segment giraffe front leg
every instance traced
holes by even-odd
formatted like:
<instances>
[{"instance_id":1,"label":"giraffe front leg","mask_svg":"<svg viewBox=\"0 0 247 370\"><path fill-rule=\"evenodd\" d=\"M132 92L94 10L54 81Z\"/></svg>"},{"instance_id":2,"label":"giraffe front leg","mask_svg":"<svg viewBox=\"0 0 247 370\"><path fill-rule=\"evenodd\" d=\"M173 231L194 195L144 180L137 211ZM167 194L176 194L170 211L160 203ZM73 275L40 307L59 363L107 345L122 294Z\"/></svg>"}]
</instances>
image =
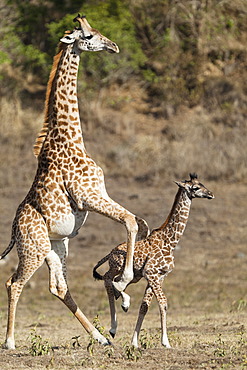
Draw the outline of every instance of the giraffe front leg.
<instances>
[{"instance_id":1,"label":"giraffe front leg","mask_svg":"<svg viewBox=\"0 0 247 370\"><path fill-rule=\"evenodd\" d=\"M123 292L121 292L122 299L122 303L121 306L124 312L127 312L130 306L130 297L127 293Z\"/></svg>"},{"instance_id":2,"label":"giraffe front leg","mask_svg":"<svg viewBox=\"0 0 247 370\"><path fill-rule=\"evenodd\" d=\"M133 267L134 252L136 236L138 231L138 225L134 216L130 214L126 214L124 218L124 222L127 230L127 247L125 263L124 269L122 275L115 278L113 282L114 288L121 292L123 292L127 286L133 279L134 276Z\"/></svg>"},{"instance_id":3,"label":"giraffe front leg","mask_svg":"<svg viewBox=\"0 0 247 370\"><path fill-rule=\"evenodd\" d=\"M104 215L112 219L125 225L127 232L127 248L125 264L124 269L122 275L117 277L113 282L114 288L120 292L124 291L127 285L130 283L134 276L133 269L133 260L135 243L136 237L138 230L138 224L136 220L136 216L131 213L125 209L117 203L110 199L106 199L96 193L92 193L90 197L88 196L84 199L84 203L85 209L99 213Z\"/></svg>"},{"instance_id":4,"label":"giraffe front leg","mask_svg":"<svg viewBox=\"0 0 247 370\"><path fill-rule=\"evenodd\" d=\"M161 342L163 346L167 348L171 348L168 338L167 333L166 321L167 301L166 297L162 290L161 284L162 280L159 280L157 276L153 277L149 277L148 280L151 287L155 295L159 305L160 314L161 322L161 334L162 332L161 338Z\"/></svg>"},{"instance_id":5,"label":"giraffe front leg","mask_svg":"<svg viewBox=\"0 0 247 370\"><path fill-rule=\"evenodd\" d=\"M139 311L139 313L136 325L132 339L132 345L137 348L138 348L138 341L139 335L143 321L150 305L154 294L152 288L147 285L144 295Z\"/></svg>"}]
</instances>

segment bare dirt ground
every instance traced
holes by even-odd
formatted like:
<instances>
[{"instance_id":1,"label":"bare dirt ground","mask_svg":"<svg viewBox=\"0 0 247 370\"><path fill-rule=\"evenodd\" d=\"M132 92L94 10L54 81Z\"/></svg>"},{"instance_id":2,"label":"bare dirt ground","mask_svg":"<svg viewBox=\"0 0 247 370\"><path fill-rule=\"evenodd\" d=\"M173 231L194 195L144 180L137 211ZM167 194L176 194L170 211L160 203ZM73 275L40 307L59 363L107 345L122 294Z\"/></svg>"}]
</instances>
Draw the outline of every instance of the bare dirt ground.
<instances>
[{"instance_id":1,"label":"bare dirt ground","mask_svg":"<svg viewBox=\"0 0 247 370\"><path fill-rule=\"evenodd\" d=\"M129 313L122 313L119 300L117 304L119 329L112 346L104 347L91 342L89 336L63 304L48 292L48 270L45 265L35 274L22 293L18 306L16 326L16 350L8 351L0 348L0 369L44 369L48 368L63 369L85 368L90 369L139 369L143 368L152 369L242 369L247 367L247 291L246 208L247 202L246 197L247 185L241 184L208 183L200 179L216 195L214 200L194 200L188 224L176 254L174 271L165 279L164 290L168 299L168 335L173 348L168 350L161 347L160 340L160 322L157 304L154 299L143 326L140 351L135 351L129 346L145 284L144 280L128 288L132 301ZM78 304L91 321L98 315L100 326L104 326L106 334L110 326L107 297L102 282L95 282L92 277L92 268L97 261L116 245L125 239L125 228L100 215L90 214L88 220L76 238L71 240L68 261L69 284L71 292ZM151 228L158 226L164 221L171 207L177 189L172 178L170 183L163 183L162 179L154 185L117 179L106 179L107 187L111 196L130 210L146 219ZM17 206L26 194L27 189L13 184L13 189L1 189L0 247L2 251L9 241L12 220ZM4 284L13 271L17 262L15 249L9 256L6 263L0 265L0 342L4 343L7 317L7 299ZM43 355L33 356L34 350L38 348L39 341L43 346Z\"/></svg>"}]
</instances>

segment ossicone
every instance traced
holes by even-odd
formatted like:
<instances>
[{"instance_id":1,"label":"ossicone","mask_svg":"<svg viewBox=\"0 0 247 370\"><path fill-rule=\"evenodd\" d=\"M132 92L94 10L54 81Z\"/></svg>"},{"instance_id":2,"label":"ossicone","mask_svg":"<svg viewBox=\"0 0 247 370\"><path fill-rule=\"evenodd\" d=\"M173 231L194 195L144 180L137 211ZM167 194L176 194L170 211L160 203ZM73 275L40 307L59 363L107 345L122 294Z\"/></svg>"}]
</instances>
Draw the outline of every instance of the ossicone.
<instances>
[{"instance_id":1,"label":"ossicone","mask_svg":"<svg viewBox=\"0 0 247 370\"><path fill-rule=\"evenodd\" d=\"M80 24L79 19L83 19L86 18L86 15L81 16L79 12L78 14L73 20L73 22L77 22L77 20Z\"/></svg>"},{"instance_id":2,"label":"ossicone","mask_svg":"<svg viewBox=\"0 0 247 370\"><path fill-rule=\"evenodd\" d=\"M190 173L190 177L191 181L198 178L197 174L195 173Z\"/></svg>"}]
</instances>

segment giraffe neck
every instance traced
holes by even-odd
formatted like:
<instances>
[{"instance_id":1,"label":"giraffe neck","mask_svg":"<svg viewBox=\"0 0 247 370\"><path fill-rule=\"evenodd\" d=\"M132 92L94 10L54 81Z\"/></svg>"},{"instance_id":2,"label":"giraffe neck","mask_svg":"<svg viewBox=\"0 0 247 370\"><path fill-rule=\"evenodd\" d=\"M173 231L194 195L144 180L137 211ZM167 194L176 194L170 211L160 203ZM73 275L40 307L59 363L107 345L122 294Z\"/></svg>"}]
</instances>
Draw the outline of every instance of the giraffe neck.
<instances>
[{"instance_id":1,"label":"giraffe neck","mask_svg":"<svg viewBox=\"0 0 247 370\"><path fill-rule=\"evenodd\" d=\"M70 45L61 51L61 55L54 80L52 81L52 85L50 91L47 91L47 107L46 112L49 125L49 130L58 129L61 137L68 140L72 140L82 144L83 142L82 134L81 130L79 112L77 94L77 79L80 57L78 54L72 52L72 46Z\"/></svg>"},{"instance_id":2,"label":"giraffe neck","mask_svg":"<svg viewBox=\"0 0 247 370\"><path fill-rule=\"evenodd\" d=\"M190 209L191 204L191 200L188 196L187 192L183 189L179 188L177 193L171 210L166 220L160 227L158 230L160 230L165 238L167 244L168 242L173 250L183 234L188 220Z\"/></svg>"},{"instance_id":3,"label":"giraffe neck","mask_svg":"<svg viewBox=\"0 0 247 370\"><path fill-rule=\"evenodd\" d=\"M85 150L80 122L77 94L77 77L80 58L79 54L74 51L71 45L66 45L60 44L60 50L54 58L53 65L47 87L45 109L45 122L41 131L35 142L34 153L37 157L42 149L46 151L50 149L55 150L62 146L64 148L66 143L76 146L84 151Z\"/></svg>"}]
</instances>

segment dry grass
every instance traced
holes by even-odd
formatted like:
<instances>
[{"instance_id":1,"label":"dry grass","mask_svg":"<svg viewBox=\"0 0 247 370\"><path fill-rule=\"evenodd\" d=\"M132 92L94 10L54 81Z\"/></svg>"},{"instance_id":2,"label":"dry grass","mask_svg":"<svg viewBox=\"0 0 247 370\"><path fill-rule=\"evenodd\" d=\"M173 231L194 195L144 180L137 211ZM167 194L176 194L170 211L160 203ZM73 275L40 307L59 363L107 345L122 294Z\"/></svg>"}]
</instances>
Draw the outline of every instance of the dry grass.
<instances>
[{"instance_id":1,"label":"dry grass","mask_svg":"<svg viewBox=\"0 0 247 370\"><path fill-rule=\"evenodd\" d=\"M91 127L90 134L86 133L89 142L94 156L104 167L109 175L128 176L143 179L158 180L162 177L166 179L184 176L190 171L197 171L202 177L214 179L228 179L232 181L245 181L247 177L246 166L247 160L245 147L247 143L245 132L247 127L242 114L241 119L234 120L235 110L227 112L220 109L210 112L200 105L192 109L181 108L179 113L169 119L156 119L150 115L142 114L143 107L139 98L130 103L122 105L122 112L106 109L103 101L96 111L97 115L95 122L91 121ZM92 141L95 137L99 138L95 147ZM126 105L129 105L130 113L125 113ZM138 101L142 110L138 111ZM99 144L103 143L103 151ZM227 120L224 118L228 115Z\"/></svg>"},{"instance_id":2,"label":"dry grass","mask_svg":"<svg viewBox=\"0 0 247 370\"><path fill-rule=\"evenodd\" d=\"M83 122L82 122L86 145L88 150L93 157L103 168L107 176L128 177L143 181L159 182L161 178L165 180L187 176L188 171L198 172L202 178L219 180L226 179L232 181L246 181L247 177L246 138L246 124L243 120L229 123L224 121L226 114L225 110L216 110L210 113L201 106L192 109L182 108L176 115L169 119L156 119L152 116L143 113L144 107L141 95L136 95L132 102L127 102L127 98L120 104L119 109L112 108L108 105L111 95L105 92L97 101L86 103L81 107ZM32 147L36 136L42 124L43 116L42 108L38 112L30 108L23 109L19 100L9 102L3 97L1 101L0 152L0 186L3 187L10 184L16 176L23 185L31 183L36 167L36 161L32 153ZM112 99L118 100L113 91ZM85 116L83 110L87 111Z\"/></svg>"},{"instance_id":3,"label":"dry grass","mask_svg":"<svg viewBox=\"0 0 247 370\"><path fill-rule=\"evenodd\" d=\"M1 124L0 127L0 187L3 188L17 182L19 186L30 184L34 176L36 165L36 161L32 153L32 147L34 143L35 137L42 123L43 115L30 107L30 108L23 109L19 99L9 101L2 97L0 105Z\"/></svg>"}]
</instances>

